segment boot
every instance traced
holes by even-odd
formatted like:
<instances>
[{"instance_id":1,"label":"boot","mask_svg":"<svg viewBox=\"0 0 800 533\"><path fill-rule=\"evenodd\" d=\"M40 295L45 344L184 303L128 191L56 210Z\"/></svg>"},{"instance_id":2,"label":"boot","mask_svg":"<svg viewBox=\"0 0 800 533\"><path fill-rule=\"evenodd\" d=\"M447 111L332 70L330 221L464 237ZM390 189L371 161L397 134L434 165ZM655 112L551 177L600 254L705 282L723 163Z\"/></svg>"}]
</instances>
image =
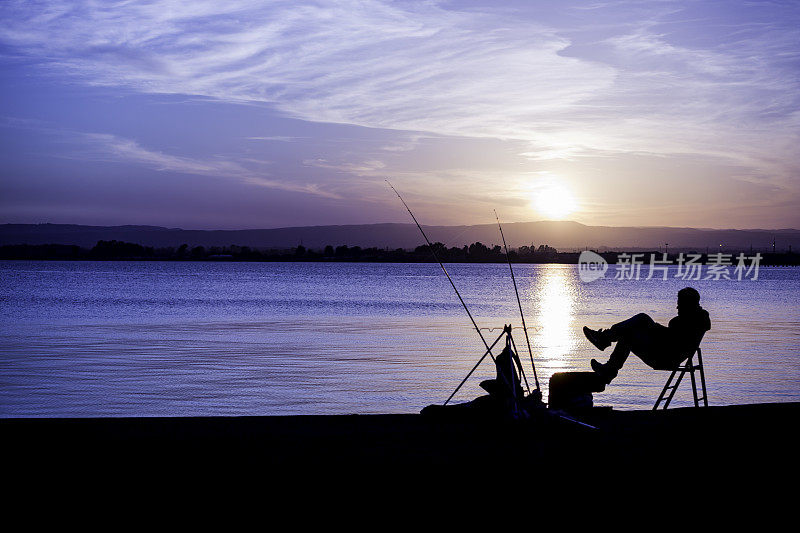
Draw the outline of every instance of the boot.
<instances>
[{"instance_id":1,"label":"boot","mask_svg":"<svg viewBox=\"0 0 800 533\"><path fill-rule=\"evenodd\" d=\"M583 331L588 340L596 347L602 351L606 349L611 343L609 332L606 330L601 329L596 331L584 326Z\"/></svg>"},{"instance_id":2,"label":"boot","mask_svg":"<svg viewBox=\"0 0 800 533\"><path fill-rule=\"evenodd\" d=\"M592 370L600 376L607 385L618 375L618 370L609 366L608 364L603 364L594 359L590 362Z\"/></svg>"}]
</instances>

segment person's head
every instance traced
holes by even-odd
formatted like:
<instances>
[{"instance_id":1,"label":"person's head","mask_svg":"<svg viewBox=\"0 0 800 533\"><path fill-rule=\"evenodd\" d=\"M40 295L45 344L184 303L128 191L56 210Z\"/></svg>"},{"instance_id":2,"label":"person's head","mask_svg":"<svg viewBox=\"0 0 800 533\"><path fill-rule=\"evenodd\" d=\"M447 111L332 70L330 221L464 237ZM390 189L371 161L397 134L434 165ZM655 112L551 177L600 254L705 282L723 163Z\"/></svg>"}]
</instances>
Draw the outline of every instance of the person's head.
<instances>
[{"instance_id":1,"label":"person's head","mask_svg":"<svg viewBox=\"0 0 800 533\"><path fill-rule=\"evenodd\" d=\"M678 298L677 307L679 314L682 312L690 312L699 308L700 296L698 291L691 287L682 288L678 293Z\"/></svg>"}]
</instances>

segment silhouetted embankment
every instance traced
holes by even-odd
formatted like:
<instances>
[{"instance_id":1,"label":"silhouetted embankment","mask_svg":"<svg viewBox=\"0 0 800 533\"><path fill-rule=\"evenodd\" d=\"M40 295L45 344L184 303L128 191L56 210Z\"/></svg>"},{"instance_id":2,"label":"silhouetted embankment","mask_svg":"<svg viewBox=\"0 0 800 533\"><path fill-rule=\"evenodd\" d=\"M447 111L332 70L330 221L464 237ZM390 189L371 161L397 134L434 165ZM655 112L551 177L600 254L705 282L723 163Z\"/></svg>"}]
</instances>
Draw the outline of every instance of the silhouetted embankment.
<instances>
[{"instance_id":1,"label":"silhouetted embankment","mask_svg":"<svg viewBox=\"0 0 800 533\"><path fill-rule=\"evenodd\" d=\"M205 475L224 468L273 483L283 475L299 480L321 475L367 473L377 476L438 472L444 470L474 472L478 475L502 475L506 472L538 473L539 477L572 474L599 476L593 481L601 485L621 470L637 471L652 478L680 476L683 481L691 471L705 477L724 472L737 476L781 473L781 477L795 484L799 464L793 425L800 414L800 403L787 403L674 409L666 411L620 411L598 408L572 416L597 427L593 430L551 415L526 421L477 420L469 418L437 419L414 414L400 415L59 419L0 419L6 454L18 464L32 463L38 468L72 469L81 473L90 468L103 468L198 469Z\"/></svg>"}]
</instances>

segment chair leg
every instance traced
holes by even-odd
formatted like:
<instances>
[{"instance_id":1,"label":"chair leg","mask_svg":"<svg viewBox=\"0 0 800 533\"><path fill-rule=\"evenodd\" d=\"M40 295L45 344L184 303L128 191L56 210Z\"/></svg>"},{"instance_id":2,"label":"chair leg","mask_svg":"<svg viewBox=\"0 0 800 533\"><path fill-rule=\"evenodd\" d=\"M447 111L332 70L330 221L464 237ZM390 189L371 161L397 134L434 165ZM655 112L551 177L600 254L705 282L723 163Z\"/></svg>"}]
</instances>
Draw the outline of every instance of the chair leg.
<instances>
[{"instance_id":1,"label":"chair leg","mask_svg":"<svg viewBox=\"0 0 800 533\"><path fill-rule=\"evenodd\" d=\"M662 409L667 409L682 379L685 372L685 368L680 368L673 370L670 376L664 386L652 410L657 410L662 401L663 403ZM677 379L674 378L677 374Z\"/></svg>"},{"instance_id":2,"label":"chair leg","mask_svg":"<svg viewBox=\"0 0 800 533\"><path fill-rule=\"evenodd\" d=\"M708 407L708 398L707 394L706 383L704 373L704 367L700 347L697 350L698 363L698 367L700 375L701 385L703 394L703 398L704 407Z\"/></svg>"},{"instance_id":3,"label":"chair leg","mask_svg":"<svg viewBox=\"0 0 800 533\"><path fill-rule=\"evenodd\" d=\"M673 398L687 370L683 369L679 373L675 382L664 404L664 409L667 409Z\"/></svg>"},{"instance_id":4,"label":"chair leg","mask_svg":"<svg viewBox=\"0 0 800 533\"><path fill-rule=\"evenodd\" d=\"M704 407L708 406L707 392L701 352L699 347L696 352L697 356L697 364L693 364L694 353L689 357L684 364L673 370L654 405L652 410L657 410L663 401L662 409L667 409L673 398L686 371L690 373L693 397L695 407L700 407L700 400L702 399ZM700 386L702 390L702 398L698 393L697 377L695 375L695 370L699 371L700 377Z\"/></svg>"},{"instance_id":5,"label":"chair leg","mask_svg":"<svg viewBox=\"0 0 800 533\"><path fill-rule=\"evenodd\" d=\"M664 401L664 397L671 385L671 383L677 371L673 371L661 391L652 409L653 410L658 410L660 404Z\"/></svg>"}]
</instances>

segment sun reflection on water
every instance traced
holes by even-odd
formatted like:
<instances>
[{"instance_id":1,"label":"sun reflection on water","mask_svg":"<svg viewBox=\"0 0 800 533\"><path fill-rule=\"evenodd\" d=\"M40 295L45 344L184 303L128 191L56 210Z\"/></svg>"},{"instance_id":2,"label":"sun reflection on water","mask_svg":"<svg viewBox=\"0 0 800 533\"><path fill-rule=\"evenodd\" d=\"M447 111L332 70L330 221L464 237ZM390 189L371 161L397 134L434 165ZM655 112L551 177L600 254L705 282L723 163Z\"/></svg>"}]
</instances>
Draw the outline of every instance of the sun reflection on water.
<instances>
[{"instance_id":1,"label":"sun reflection on water","mask_svg":"<svg viewBox=\"0 0 800 533\"><path fill-rule=\"evenodd\" d=\"M570 275L570 271L557 266L553 266L543 270L542 275L534 287L529 297L536 302L536 332L533 337L537 357L545 367L556 369L565 368L568 364L568 356L576 347L574 332L574 307L575 303L574 282Z\"/></svg>"}]
</instances>

